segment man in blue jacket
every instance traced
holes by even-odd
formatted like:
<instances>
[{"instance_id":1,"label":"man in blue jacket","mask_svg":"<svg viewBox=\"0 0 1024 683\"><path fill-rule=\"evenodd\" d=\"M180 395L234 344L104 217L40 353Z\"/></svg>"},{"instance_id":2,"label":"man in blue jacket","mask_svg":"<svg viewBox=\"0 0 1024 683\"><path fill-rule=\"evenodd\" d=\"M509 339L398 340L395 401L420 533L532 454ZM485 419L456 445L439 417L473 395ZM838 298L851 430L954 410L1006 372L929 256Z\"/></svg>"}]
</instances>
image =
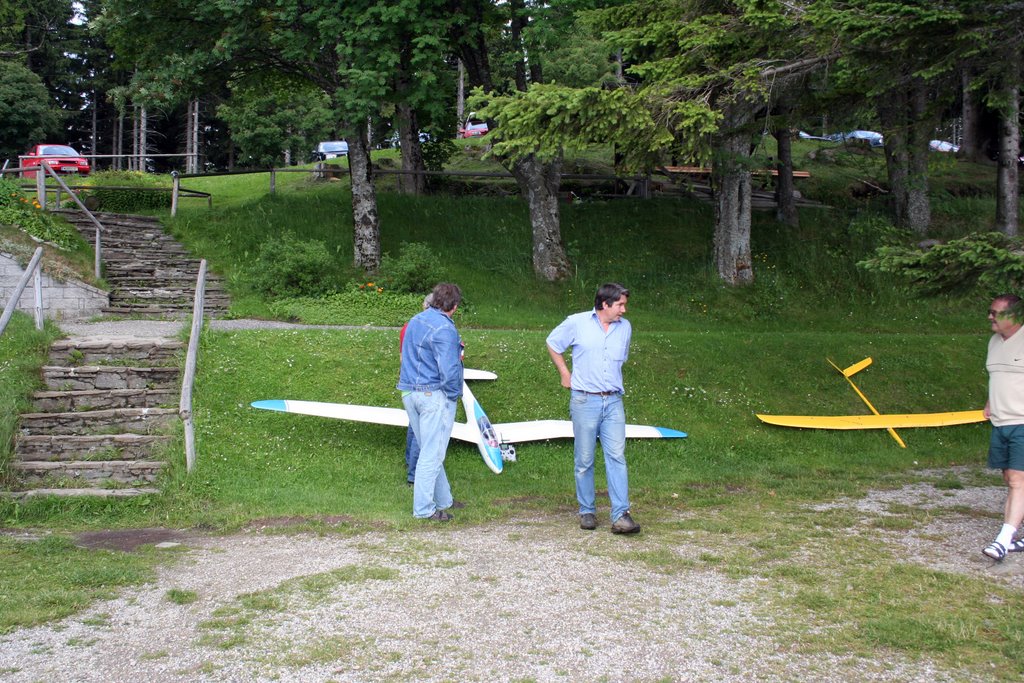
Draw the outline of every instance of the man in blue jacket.
<instances>
[{"instance_id":1,"label":"man in blue jacket","mask_svg":"<svg viewBox=\"0 0 1024 683\"><path fill-rule=\"evenodd\" d=\"M416 465L413 493L413 515L418 518L447 521L453 518L448 510L454 503L444 467L444 461L455 418L457 403L462 394L463 380L463 366L460 358L461 340L451 317L461 302L461 292L458 285L441 283L434 288L430 307L412 318L406 330L402 347L400 375L397 387L401 392L410 423L420 447L419 458Z\"/></svg>"}]
</instances>

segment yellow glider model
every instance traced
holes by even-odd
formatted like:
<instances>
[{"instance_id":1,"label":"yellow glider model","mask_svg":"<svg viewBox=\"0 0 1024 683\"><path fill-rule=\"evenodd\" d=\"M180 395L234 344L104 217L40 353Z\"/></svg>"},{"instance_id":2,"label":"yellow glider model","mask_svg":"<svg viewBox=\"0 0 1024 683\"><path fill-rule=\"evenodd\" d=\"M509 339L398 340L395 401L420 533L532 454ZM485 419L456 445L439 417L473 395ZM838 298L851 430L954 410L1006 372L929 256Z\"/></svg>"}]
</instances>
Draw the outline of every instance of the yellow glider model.
<instances>
[{"instance_id":1,"label":"yellow glider model","mask_svg":"<svg viewBox=\"0 0 1024 683\"><path fill-rule=\"evenodd\" d=\"M828 358L829 363L844 376L854 390L871 411L871 415L819 416L780 416L756 414L763 423L780 426L817 429L847 430L864 429L886 429L901 447L907 447L894 429L903 428L938 427L982 422L986 420L982 410L976 410L936 413L900 414L880 414L850 378L871 364L873 360L869 357L844 369L840 368Z\"/></svg>"}]
</instances>

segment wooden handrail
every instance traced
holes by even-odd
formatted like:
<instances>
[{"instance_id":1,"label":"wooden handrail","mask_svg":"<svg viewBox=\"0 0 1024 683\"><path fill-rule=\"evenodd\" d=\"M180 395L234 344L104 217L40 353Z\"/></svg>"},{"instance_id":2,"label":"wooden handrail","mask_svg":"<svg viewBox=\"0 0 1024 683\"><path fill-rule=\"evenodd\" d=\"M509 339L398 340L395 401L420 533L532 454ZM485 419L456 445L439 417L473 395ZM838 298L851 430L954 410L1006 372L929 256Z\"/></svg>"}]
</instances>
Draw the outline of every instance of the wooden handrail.
<instances>
[{"instance_id":1,"label":"wooden handrail","mask_svg":"<svg viewBox=\"0 0 1024 683\"><path fill-rule=\"evenodd\" d=\"M183 422L185 438L187 472L191 472L195 468L196 454L194 428L192 420L192 401L193 385L196 372L199 340L203 324L204 308L205 285L207 261L201 260L195 293L191 328L179 404L179 415Z\"/></svg>"},{"instance_id":2,"label":"wooden handrail","mask_svg":"<svg viewBox=\"0 0 1024 683\"><path fill-rule=\"evenodd\" d=\"M36 281L36 291L35 296L36 300L35 311L36 329L42 329L41 276L41 268L40 263L43 252L43 247L37 247L11 298L6 304L0 320L0 334L1 336L10 320L27 285L29 278L34 277Z\"/></svg>"},{"instance_id":3,"label":"wooden handrail","mask_svg":"<svg viewBox=\"0 0 1024 683\"><path fill-rule=\"evenodd\" d=\"M40 166L55 179L62 188L70 195L77 205L87 216L95 226L94 265L95 276L97 280L101 278L101 232L103 226L88 208L84 204L77 195L50 166L45 160L41 162ZM45 200L45 196L40 201L42 204Z\"/></svg>"}]
</instances>

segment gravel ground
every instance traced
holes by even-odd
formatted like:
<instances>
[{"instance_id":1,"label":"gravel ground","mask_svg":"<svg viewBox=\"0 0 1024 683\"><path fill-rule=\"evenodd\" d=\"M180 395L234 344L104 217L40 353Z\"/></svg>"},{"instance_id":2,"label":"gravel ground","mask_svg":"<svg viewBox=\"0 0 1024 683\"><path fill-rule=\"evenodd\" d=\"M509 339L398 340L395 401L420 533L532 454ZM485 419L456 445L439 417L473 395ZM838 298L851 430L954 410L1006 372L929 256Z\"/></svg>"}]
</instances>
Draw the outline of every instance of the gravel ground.
<instances>
[{"instance_id":1,"label":"gravel ground","mask_svg":"<svg viewBox=\"0 0 1024 683\"><path fill-rule=\"evenodd\" d=\"M801 653L774 634L791 616L759 578L733 579L698 562L678 574L658 573L636 559L637 553L666 549L654 532L631 538L579 531L569 518L551 516L481 526L435 525L408 533L376 532L349 537L290 534L259 527L228 537L162 530L140 535L143 542L176 539L186 548L180 561L161 568L155 583L126 591L62 621L0 637L0 681L150 681L494 681L954 681L987 680L931 663L894 655L885 659ZM997 582L1023 588L1024 558L1016 554L995 566L977 551L988 541L996 522L974 515L1001 507L1002 487L977 487L946 491L920 484L818 508L856 510L865 517L855 533L870 533L907 551L907 559L937 569L985 576ZM895 535L870 525L893 503L926 506L941 513L921 529ZM198 599L180 606L167 598L168 590L194 591ZM684 545L667 549L685 558L698 558L705 548ZM80 539L90 546L102 545L102 534Z\"/></svg>"}]
</instances>

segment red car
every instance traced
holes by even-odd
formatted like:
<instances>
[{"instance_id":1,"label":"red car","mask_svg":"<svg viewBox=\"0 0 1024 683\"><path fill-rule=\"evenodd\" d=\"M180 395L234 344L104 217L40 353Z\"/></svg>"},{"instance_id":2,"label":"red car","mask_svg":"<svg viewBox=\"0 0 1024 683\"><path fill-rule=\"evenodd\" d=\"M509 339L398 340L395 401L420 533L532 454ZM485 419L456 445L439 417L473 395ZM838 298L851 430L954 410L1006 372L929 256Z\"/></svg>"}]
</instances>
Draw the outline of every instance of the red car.
<instances>
[{"instance_id":1,"label":"red car","mask_svg":"<svg viewBox=\"0 0 1024 683\"><path fill-rule=\"evenodd\" d=\"M21 167L39 166L42 160L46 160L53 169L59 173L68 174L78 174L84 176L89 174L91 170L88 160L80 155L76 150L66 145L44 144L33 146L27 154L20 157ZM24 171L22 177L35 178L37 171Z\"/></svg>"},{"instance_id":2,"label":"red car","mask_svg":"<svg viewBox=\"0 0 1024 683\"><path fill-rule=\"evenodd\" d=\"M467 138L478 137L486 135L489 131L488 125L485 121L481 121L476 119L469 119L464 126L459 128L458 133L458 138Z\"/></svg>"}]
</instances>

